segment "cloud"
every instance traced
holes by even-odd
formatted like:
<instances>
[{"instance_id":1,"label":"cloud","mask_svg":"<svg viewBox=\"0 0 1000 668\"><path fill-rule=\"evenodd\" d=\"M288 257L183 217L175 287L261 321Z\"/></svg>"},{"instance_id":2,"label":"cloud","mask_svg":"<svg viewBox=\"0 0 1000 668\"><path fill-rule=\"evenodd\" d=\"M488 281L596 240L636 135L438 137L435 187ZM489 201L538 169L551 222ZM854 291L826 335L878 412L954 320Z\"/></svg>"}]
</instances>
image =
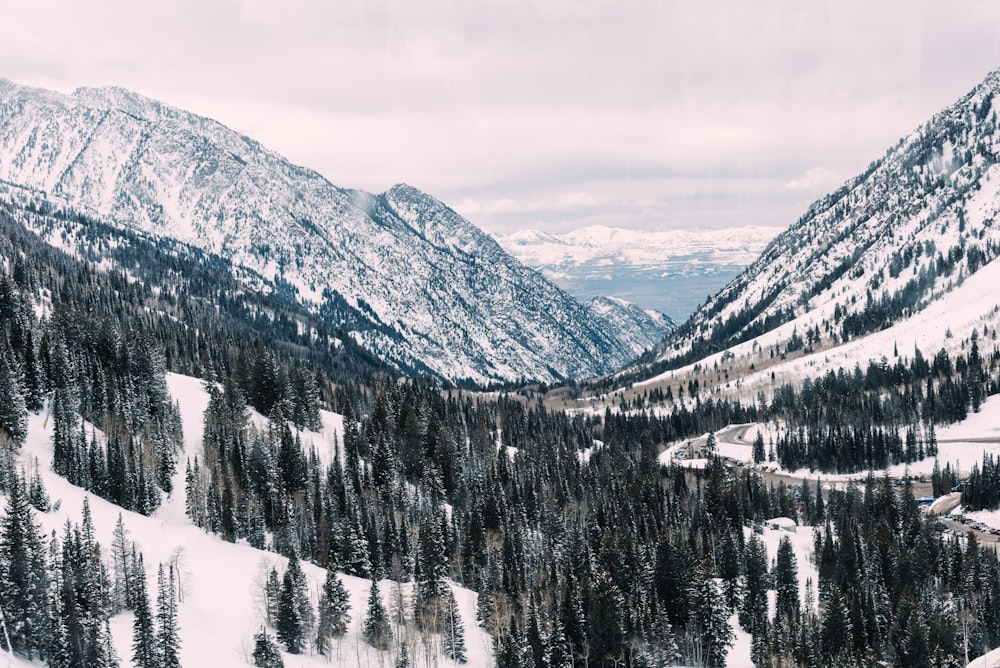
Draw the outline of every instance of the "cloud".
<instances>
[{"instance_id":1,"label":"cloud","mask_svg":"<svg viewBox=\"0 0 1000 668\"><path fill-rule=\"evenodd\" d=\"M581 214L630 217L639 224L680 215L703 219L780 216L789 223L832 176L857 173L903 135L967 91L1000 61L1000 45L995 34L1000 6L976 0L796 3L779 0L708 0L703 3L594 0L370 1L175 0L170 2L41 0L9 4L4 8L5 39L0 41L0 77L69 91L80 85L118 84L213 118L251 135L296 162L314 168L339 185L379 191L398 181L410 182L503 228L530 222L559 226ZM658 191L648 183L670 176L674 185L688 178L692 192ZM732 189L735 177L757 182L759 189Z\"/></svg>"},{"instance_id":2,"label":"cloud","mask_svg":"<svg viewBox=\"0 0 1000 668\"><path fill-rule=\"evenodd\" d=\"M824 167L816 167L808 169L801 177L790 180L785 184L785 188L789 190L815 191L820 190L826 191L835 187L844 181L842 177L836 173Z\"/></svg>"},{"instance_id":3,"label":"cloud","mask_svg":"<svg viewBox=\"0 0 1000 668\"><path fill-rule=\"evenodd\" d=\"M476 199L467 198L460 201L452 207L464 216L473 216L482 214L493 215L499 214L545 212L587 211L607 205L609 201L608 197L585 192L557 194L541 198L536 198L525 201L518 201L511 198Z\"/></svg>"}]
</instances>

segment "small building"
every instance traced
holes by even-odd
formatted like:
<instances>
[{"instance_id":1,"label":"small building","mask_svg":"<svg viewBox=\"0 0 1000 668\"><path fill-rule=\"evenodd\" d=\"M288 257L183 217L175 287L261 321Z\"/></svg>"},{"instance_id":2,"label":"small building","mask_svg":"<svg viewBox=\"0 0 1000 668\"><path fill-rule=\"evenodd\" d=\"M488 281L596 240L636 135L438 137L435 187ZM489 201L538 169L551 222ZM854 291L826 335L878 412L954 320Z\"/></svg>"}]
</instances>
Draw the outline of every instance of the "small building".
<instances>
[{"instance_id":1,"label":"small building","mask_svg":"<svg viewBox=\"0 0 1000 668\"><path fill-rule=\"evenodd\" d=\"M769 528L775 530L784 530L792 533L796 532L797 526L796 522L792 519L787 517L776 517L765 521L765 525Z\"/></svg>"}]
</instances>

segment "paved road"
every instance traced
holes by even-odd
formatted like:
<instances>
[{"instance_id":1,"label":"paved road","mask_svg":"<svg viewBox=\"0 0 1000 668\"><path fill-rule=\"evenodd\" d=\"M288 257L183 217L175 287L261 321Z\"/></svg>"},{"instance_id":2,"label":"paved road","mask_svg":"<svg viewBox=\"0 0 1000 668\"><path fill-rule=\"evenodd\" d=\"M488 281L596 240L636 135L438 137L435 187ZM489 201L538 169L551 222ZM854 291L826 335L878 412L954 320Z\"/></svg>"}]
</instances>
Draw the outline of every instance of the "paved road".
<instances>
[{"instance_id":1,"label":"paved road","mask_svg":"<svg viewBox=\"0 0 1000 668\"><path fill-rule=\"evenodd\" d=\"M815 485L817 474L808 474L801 476L795 476L788 473L768 470L769 463L764 462L756 469L765 482L776 485L783 482L786 486L799 485L805 483ZM746 434L756 423L730 425L714 433L718 444L734 445L752 447L752 442L746 438ZM704 450L707 440L707 436L700 436L687 441L686 454L688 458L698 458L704 456ZM932 486L930 482L922 482L918 480L912 480L913 492L916 497L930 496L932 492ZM821 481L821 488L827 491L833 489L846 489L848 481ZM860 473L854 478L857 483L863 483L866 474ZM741 465L730 461L724 461L728 466ZM971 442L967 440L962 442Z\"/></svg>"},{"instance_id":2,"label":"paved road","mask_svg":"<svg viewBox=\"0 0 1000 668\"><path fill-rule=\"evenodd\" d=\"M992 546L1000 559L1000 537L982 532L966 525L942 516L951 511L960 504L961 495L956 493L950 495L935 508L935 514L942 514L941 520L949 530L974 534L981 545ZM753 446L746 438L746 434L755 423L744 424L730 425L716 432L715 437L719 444L746 446ZM804 484L815 484L815 477L805 476L801 477L768 470L762 467L757 469L764 482L776 485L783 482L786 486ZM703 457L707 436L702 436L690 440L683 449L689 458ZM932 486L930 482L913 481L913 489L915 497L932 496ZM820 484L825 492L835 488L840 489L846 488L848 483L843 481L824 481ZM980 439L969 439L939 440L939 442L967 442L1000 443L1000 438L982 438ZM724 460L728 466L744 466L745 464ZM860 474L859 482L863 482L864 474Z\"/></svg>"}]
</instances>

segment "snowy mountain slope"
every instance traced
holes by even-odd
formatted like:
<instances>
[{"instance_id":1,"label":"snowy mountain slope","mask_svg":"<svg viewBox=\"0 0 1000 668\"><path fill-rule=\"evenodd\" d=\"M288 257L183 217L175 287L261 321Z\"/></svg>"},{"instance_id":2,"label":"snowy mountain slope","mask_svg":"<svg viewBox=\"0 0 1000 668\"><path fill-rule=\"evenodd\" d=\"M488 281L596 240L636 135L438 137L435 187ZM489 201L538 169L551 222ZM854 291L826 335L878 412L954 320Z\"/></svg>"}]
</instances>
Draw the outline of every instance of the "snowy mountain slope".
<instances>
[{"instance_id":1,"label":"snowy mountain slope","mask_svg":"<svg viewBox=\"0 0 1000 668\"><path fill-rule=\"evenodd\" d=\"M772 356L772 350L781 350L794 335L811 327L824 327L823 312L805 314L749 341L710 355L682 367L666 371L635 384L635 392L667 381L697 375L705 379L708 369L729 370L729 377L717 386L720 393L753 399L763 390L766 394L785 383L797 383L806 377L815 377L840 369L851 370L856 365L867 366L869 360L895 360L898 354L910 358L916 348L929 360L942 348L950 355L967 352L970 331L987 332L980 345L991 350L997 343L997 332L1000 328L1000 262L992 262L920 312L880 331L833 346L818 345L814 352L806 350L797 355Z\"/></svg>"},{"instance_id":2,"label":"snowy mountain slope","mask_svg":"<svg viewBox=\"0 0 1000 668\"><path fill-rule=\"evenodd\" d=\"M686 317L704 302L706 294L713 294L753 261L771 240L780 232L780 228L750 226L732 229L647 231L593 226L561 234L549 234L534 230L525 230L506 235L495 235L501 246L520 261L535 269L577 297L588 298L596 294L607 294L625 298L673 315Z\"/></svg>"},{"instance_id":3,"label":"snowy mountain slope","mask_svg":"<svg viewBox=\"0 0 1000 668\"><path fill-rule=\"evenodd\" d=\"M271 564L284 568L286 560L277 554L258 551L244 544L231 544L192 525L185 513L183 466L175 478L173 495L150 517L126 511L105 500L92 496L53 473L48 465L52 458L51 423L45 429L42 415L29 416L29 436L18 457L23 466L29 470L36 456L50 499L59 503L58 510L35 514L44 534L61 533L66 520L79 524L85 497L89 501L97 536L106 552L119 512L130 535L145 558L148 582L154 586L157 565L173 560L179 569L183 600L179 602L180 656L182 665L242 668L251 664L252 635L260 629L263 617L259 596L255 593ZM370 648L361 638L360 629L365 613L370 583L366 580L340 574L350 595L351 621L347 634L334 648L336 655L329 660L320 656L283 654L287 666L389 666L395 659L395 651L383 653ZM172 395L180 404L185 433L185 450L180 461L201 452L202 416L209 399L198 379L170 374L167 381ZM466 629L469 665L488 665L491 661L490 638L475 623L475 593L453 586ZM131 667L132 613L122 613L112 619L111 627L115 645L123 668ZM314 445L329 458L340 416L327 413L324 420L328 427L322 434L305 434L305 442ZM314 605L326 571L303 563ZM415 665L429 665L423 649L413 639L410 654ZM395 583L384 579L379 586L387 605ZM458 664L433 654L434 665L449 666ZM7 656L0 654L0 666ZM23 665L16 658L11 665Z\"/></svg>"},{"instance_id":4,"label":"snowy mountain slope","mask_svg":"<svg viewBox=\"0 0 1000 668\"><path fill-rule=\"evenodd\" d=\"M644 309L633 303L620 298L599 296L592 299L588 304L592 311L619 333L623 340L630 342L637 356L655 346L676 329L674 321L664 314L652 309Z\"/></svg>"},{"instance_id":5,"label":"snowy mountain slope","mask_svg":"<svg viewBox=\"0 0 1000 668\"><path fill-rule=\"evenodd\" d=\"M696 313L637 375L647 377L695 363L705 357L753 341L763 354L755 363L821 349L828 358L830 349L897 325L904 328L892 336L908 347L917 331L929 334L918 314L936 303L946 304L957 298L958 290L973 277L992 267L1000 251L1000 229L994 223L1000 211L1000 138L995 97L1000 90L1000 72L995 72L962 100L937 115L836 192L815 203L803 217L773 241L758 260ZM920 346L933 355L950 324L954 335L965 336L970 322L989 318L996 302L987 284L973 297L963 321L948 321Z\"/></svg>"},{"instance_id":6,"label":"snowy mountain slope","mask_svg":"<svg viewBox=\"0 0 1000 668\"><path fill-rule=\"evenodd\" d=\"M428 372L453 380L489 381L528 378L547 380L604 373L625 365L643 345L622 338L609 322L506 254L496 242L434 198L403 184L378 195L343 189L213 121L181 111L118 88L80 89L72 97L0 81L0 180L32 189L44 197L115 225L187 243L249 269L351 333L360 344L405 371Z\"/></svg>"}]
</instances>

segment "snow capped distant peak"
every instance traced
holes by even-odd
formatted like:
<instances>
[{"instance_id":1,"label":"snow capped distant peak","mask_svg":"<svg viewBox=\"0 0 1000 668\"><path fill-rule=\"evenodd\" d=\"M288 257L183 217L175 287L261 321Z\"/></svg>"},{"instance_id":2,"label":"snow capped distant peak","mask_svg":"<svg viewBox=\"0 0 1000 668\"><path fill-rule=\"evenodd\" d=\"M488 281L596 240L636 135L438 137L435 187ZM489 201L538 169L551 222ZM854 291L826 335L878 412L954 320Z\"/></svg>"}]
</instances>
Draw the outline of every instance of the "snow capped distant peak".
<instances>
[{"instance_id":1,"label":"snow capped distant peak","mask_svg":"<svg viewBox=\"0 0 1000 668\"><path fill-rule=\"evenodd\" d=\"M524 230L494 237L504 248L520 260L582 296L606 293L612 290L633 300L669 313L685 317L704 301L706 292L714 291L752 262L763 249L781 230L777 228L753 226L712 230L636 230L596 225L560 234L553 234L535 230Z\"/></svg>"},{"instance_id":2,"label":"snow capped distant peak","mask_svg":"<svg viewBox=\"0 0 1000 668\"><path fill-rule=\"evenodd\" d=\"M557 235L535 230L519 230L506 235L498 233L494 235L502 245L506 246L514 244L523 245L530 245L542 242L554 244L567 244L564 240Z\"/></svg>"}]
</instances>

